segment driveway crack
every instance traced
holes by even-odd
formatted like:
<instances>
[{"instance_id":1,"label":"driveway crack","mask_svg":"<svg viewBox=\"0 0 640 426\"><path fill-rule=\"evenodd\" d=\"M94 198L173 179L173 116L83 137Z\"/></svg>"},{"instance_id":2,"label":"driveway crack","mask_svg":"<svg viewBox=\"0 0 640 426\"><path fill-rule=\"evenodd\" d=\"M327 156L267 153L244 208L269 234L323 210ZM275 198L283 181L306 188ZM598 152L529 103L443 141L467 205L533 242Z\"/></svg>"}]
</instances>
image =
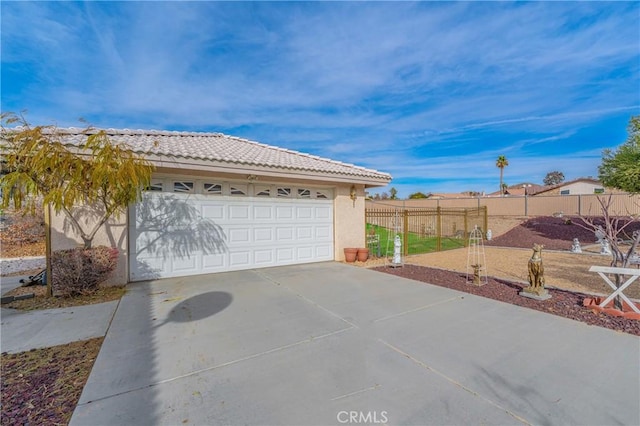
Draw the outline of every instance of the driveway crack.
<instances>
[{"instance_id":1,"label":"driveway crack","mask_svg":"<svg viewBox=\"0 0 640 426\"><path fill-rule=\"evenodd\" d=\"M284 289L293 294L307 303L323 311L347 324L352 328L359 329L360 327L353 323L349 321L337 313L332 311L316 302L297 292L266 274L259 270L252 270L255 274L268 281Z\"/></svg>"},{"instance_id":2,"label":"driveway crack","mask_svg":"<svg viewBox=\"0 0 640 426\"><path fill-rule=\"evenodd\" d=\"M483 400L489 404L503 411L511 416L518 421L526 425L532 425L527 420L517 414L502 406L490 399L483 396L479 393L466 386L453 378L448 376L409 354L381 339L377 340L390 349L407 358L419 366L433 373L454 385L455 386Z\"/></svg>"}]
</instances>

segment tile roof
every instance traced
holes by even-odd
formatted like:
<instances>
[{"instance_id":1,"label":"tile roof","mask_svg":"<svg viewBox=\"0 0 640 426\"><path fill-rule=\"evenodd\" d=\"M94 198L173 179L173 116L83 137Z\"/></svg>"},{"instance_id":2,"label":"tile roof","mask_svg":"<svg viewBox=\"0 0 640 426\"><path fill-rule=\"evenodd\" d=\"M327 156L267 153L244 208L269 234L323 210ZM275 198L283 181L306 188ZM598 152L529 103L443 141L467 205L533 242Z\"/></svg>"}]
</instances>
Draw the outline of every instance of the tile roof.
<instances>
[{"instance_id":1,"label":"tile roof","mask_svg":"<svg viewBox=\"0 0 640 426\"><path fill-rule=\"evenodd\" d=\"M584 182L591 183L597 185L603 185L599 180L589 177L582 177L573 180L561 182L562 183L547 186L536 192L536 194L539 194L547 192L566 186L576 183L580 182Z\"/></svg>"},{"instance_id":2,"label":"tile roof","mask_svg":"<svg viewBox=\"0 0 640 426\"><path fill-rule=\"evenodd\" d=\"M532 196L540 192L545 191L550 188L547 186L525 182L507 186L507 194L513 196L525 196L525 190L524 185L526 185L526 194ZM501 191L496 191L486 195L490 197L503 195Z\"/></svg>"},{"instance_id":3,"label":"tile roof","mask_svg":"<svg viewBox=\"0 0 640 426\"><path fill-rule=\"evenodd\" d=\"M285 149L219 133L183 132L173 131L115 129L93 129L60 128L56 129L66 143L77 146L85 140L87 134L96 133L101 130L105 131L112 142L126 145L135 152L140 154L166 156L179 160L194 159L208 161L218 164L222 163L240 165L304 171L328 175L351 176L386 183L391 180L391 176L386 173L299 152Z\"/></svg>"}]
</instances>

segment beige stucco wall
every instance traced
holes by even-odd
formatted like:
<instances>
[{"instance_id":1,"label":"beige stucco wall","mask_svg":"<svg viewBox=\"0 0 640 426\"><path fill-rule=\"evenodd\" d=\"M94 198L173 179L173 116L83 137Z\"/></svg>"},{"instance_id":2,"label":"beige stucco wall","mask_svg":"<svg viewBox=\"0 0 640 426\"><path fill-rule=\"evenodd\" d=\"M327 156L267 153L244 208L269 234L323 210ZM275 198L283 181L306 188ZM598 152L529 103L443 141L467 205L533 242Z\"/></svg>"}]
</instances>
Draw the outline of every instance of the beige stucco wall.
<instances>
[{"instance_id":1,"label":"beige stucco wall","mask_svg":"<svg viewBox=\"0 0 640 426\"><path fill-rule=\"evenodd\" d=\"M113 217L104 225L98 230L93 241L93 247L101 245L118 248L119 252L118 265L111 277L107 280L106 284L117 285L126 284L128 281L128 266L127 215L122 213L118 219ZM53 210L51 213L51 229L52 251L74 248L79 246L83 246L83 241L72 225L70 221L63 212L56 214ZM89 232L90 227L95 223L97 215L96 211L86 207L81 209L74 209L74 217L78 218L85 232Z\"/></svg>"},{"instance_id":2,"label":"beige stucco wall","mask_svg":"<svg viewBox=\"0 0 640 426\"><path fill-rule=\"evenodd\" d=\"M335 188L336 194L334 208L334 240L335 260L344 261L344 248L353 247L353 248L366 247L365 226L365 193L363 185L356 185L357 198L354 203L350 196L350 191L351 185L342 185Z\"/></svg>"},{"instance_id":3,"label":"beige stucco wall","mask_svg":"<svg viewBox=\"0 0 640 426\"><path fill-rule=\"evenodd\" d=\"M543 193L543 195L561 195L561 192L563 191L570 190L568 195L589 194L594 194L594 190L597 188L605 188L600 184L596 184L588 182L576 182L564 185L549 191ZM608 194L611 191L605 190Z\"/></svg>"}]
</instances>

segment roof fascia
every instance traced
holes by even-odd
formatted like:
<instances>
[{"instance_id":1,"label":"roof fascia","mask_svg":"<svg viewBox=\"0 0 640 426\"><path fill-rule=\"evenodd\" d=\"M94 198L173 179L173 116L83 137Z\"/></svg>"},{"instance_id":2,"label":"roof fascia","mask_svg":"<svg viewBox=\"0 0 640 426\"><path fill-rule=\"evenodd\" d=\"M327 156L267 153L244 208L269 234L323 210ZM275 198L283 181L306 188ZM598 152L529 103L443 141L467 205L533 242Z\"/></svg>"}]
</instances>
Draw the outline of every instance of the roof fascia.
<instances>
[{"instance_id":1,"label":"roof fascia","mask_svg":"<svg viewBox=\"0 0 640 426\"><path fill-rule=\"evenodd\" d=\"M361 184L367 187L378 187L385 186L392 180L381 178L379 179L362 176L314 172L306 170L277 168L252 165L248 167L243 164L227 164L216 162L193 159L186 161L167 160L166 157L162 157L153 155L149 155L145 158L164 172L180 172L189 171L194 172L217 173L237 175L257 174L261 176L283 180L291 179L308 180L327 183L340 183Z\"/></svg>"}]
</instances>

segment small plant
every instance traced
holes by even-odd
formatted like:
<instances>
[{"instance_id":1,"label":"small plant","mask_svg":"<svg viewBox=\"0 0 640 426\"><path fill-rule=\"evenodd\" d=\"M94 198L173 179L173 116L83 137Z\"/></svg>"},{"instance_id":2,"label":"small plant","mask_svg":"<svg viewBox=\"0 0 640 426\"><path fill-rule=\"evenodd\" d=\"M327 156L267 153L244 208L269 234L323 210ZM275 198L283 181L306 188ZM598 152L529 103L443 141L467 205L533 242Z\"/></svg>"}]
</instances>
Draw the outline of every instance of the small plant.
<instances>
[{"instance_id":1,"label":"small plant","mask_svg":"<svg viewBox=\"0 0 640 426\"><path fill-rule=\"evenodd\" d=\"M99 246L94 248L79 248L57 251L52 254L52 285L54 294L66 297L72 297L78 295L84 295L92 293L98 288L99 284L105 281L117 266L118 249L104 246Z\"/></svg>"}]
</instances>

